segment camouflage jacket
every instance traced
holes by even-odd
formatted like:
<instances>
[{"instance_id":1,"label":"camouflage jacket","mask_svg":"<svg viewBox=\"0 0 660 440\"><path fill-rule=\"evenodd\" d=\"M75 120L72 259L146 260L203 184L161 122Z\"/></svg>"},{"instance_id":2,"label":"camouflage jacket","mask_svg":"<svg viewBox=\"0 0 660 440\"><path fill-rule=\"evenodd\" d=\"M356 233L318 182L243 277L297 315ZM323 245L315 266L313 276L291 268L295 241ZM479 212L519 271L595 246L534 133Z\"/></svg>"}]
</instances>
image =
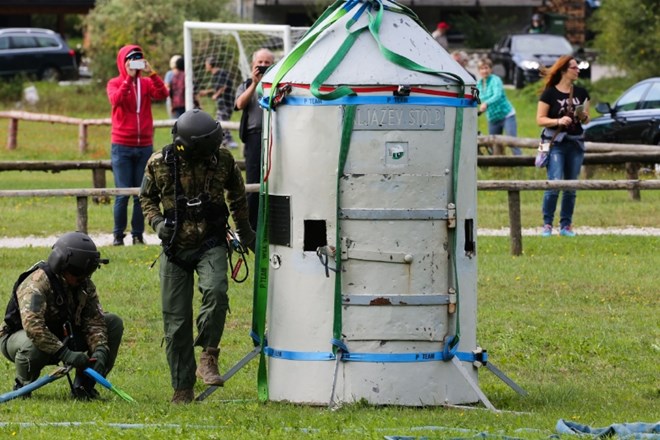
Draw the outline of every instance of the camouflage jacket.
<instances>
[{"instance_id":1,"label":"camouflage jacket","mask_svg":"<svg viewBox=\"0 0 660 440\"><path fill-rule=\"evenodd\" d=\"M70 287L60 275L55 275L61 282L63 299L59 296L51 285L47 275L42 269L37 269L21 283L16 291L23 329L36 347L43 352L54 354L63 347L64 332L61 326L64 322L69 321L85 340L90 351L94 351L97 347L102 346L108 347L107 329L94 283L90 279L86 279L79 287Z\"/></svg>"},{"instance_id":2,"label":"camouflage jacket","mask_svg":"<svg viewBox=\"0 0 660 440\"><path fill-rule=\"evenodd\" d=\"M217 152L206 161L187 161L177 155L176 160L178 164L177 172L183 194L176 194L191 204L194 199L204 200L200 207L208 206L222 207L222 211L215 209L213 213L214 218L195 218L180 211L190 212L192 208L179 208L178 227L173 245L175 249L197 249L207 240L213 237L225 239L225 194L239 236L245 245L253 240L255 235L249 224L247 202L243 177L230 151L219 146ZM155 229L156 224L164 220L166 213L174 212L176 183L172 172L174 168L166 162L165 150L172 147L168 146L161 151L153 153L147 164L139 196L144 215L149 224Z\"/></svg>"}]
</instances>

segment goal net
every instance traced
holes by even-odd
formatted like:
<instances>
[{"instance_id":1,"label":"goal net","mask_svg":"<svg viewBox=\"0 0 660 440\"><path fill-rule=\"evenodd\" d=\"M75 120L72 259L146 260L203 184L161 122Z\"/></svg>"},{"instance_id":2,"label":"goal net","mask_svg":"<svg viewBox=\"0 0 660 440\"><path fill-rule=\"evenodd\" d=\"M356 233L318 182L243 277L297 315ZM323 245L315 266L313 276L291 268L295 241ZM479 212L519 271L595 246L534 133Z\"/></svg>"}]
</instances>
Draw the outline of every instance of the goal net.
<instances>
[{"instance_id":1,"label":"goal net","mask_svg":"<svg viewBox=\"0 0 660 440\"><path fill-rule=\"evenodd\" d=\"M205 60L212 56L217 62L219 67L227 72L228 76L232 83L234 95L239 85L250 76L252 55L258 48L267 48L274 53L276 61L289 52L308 29L307 27L293 27L286 25L271 25L228 23L196 22L185 21L184 26L184 60L186 89L186 109L193 108L196 91L207 88L211 79L211 73L205 70ZM211 115L215 114L215 107L206 109ZM202 107L216 105L209 102Z\"/></svg>"}]
</instances>

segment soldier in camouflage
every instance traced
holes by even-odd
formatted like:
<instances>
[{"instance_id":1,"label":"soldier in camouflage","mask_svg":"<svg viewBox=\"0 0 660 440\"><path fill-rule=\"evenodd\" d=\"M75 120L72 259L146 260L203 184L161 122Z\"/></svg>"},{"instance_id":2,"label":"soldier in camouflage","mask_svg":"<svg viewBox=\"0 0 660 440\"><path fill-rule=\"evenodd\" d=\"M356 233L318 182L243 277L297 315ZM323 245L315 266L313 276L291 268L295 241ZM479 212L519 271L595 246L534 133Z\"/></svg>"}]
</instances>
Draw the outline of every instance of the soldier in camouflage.
<instances>
[{"instance_id":1,"label":"soldier in camouflage","mask_svg":"<svg viewBox=\"0 0 660 440\"><path fill-rule=\"evenodd\" d=\"M229 213L225 201L225 194L239 236L248 247L253 248L255 235L249 224L244 181L230 151L221 147L222 131L221 124L199 109L186 111L177 121L173 129L173 143L152 155L148 162L140 192L141 205L146 219L161 239L164 256L160 263L160 280L166 351L174 392L172 403L190 403L194 397L193 388L198 375L206 385L223 385L218 368L219 347L229 306L227 271L228 267L226 233ZM198 287L202 296L202 303L196 321L197 337L193 339L193 296L195 271L198 276ZM202 347L199 366L196 365L194 346Z\"/></svg>"},{"instance_id":2,"label":"soldier in camouflage","mask_svg":"<svg viewBox=\"0 0 660 440\"><path fill-rule=\"evenodd\" d=\"M0 331L0 350L6 358L15 363L16 376L14 389L18 389L38 379L43 367L61 362L76 368L76 376L72 391L74 397L86 400L98 397L98 393L94 388L95 382L81 372L89 366L104 376L112 370L123 334L123 322L117 315L102 312L96 288L90 277L99 266L109 261L101 258L93 241L84 233L72 232L63 235L56 241L46 262L39 262L20 276L15 284L6 312L3 327Z\"/></svg>"}]
</instances>

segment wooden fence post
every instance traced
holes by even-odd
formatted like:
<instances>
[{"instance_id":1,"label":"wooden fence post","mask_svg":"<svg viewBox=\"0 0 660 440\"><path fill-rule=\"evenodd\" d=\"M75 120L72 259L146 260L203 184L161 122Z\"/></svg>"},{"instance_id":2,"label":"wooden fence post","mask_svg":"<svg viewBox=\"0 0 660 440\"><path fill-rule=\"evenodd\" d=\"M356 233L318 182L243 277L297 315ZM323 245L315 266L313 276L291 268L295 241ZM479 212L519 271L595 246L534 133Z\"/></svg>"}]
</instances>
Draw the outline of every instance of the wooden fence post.
<instances>
[{"instance_id":1,"label":"wooden fence post","mask_svg":"<svg viewBox=\"0 0 660 440\"><path fill-rule=\"evenodd\" d=\"M82 123L80 124L79 125L79 152L81 153L85 153L87 149L87 138L88 128L87 124Z\"/></svg>"},{"instance_id":2,"label":"wooden fence post","mask_svg":"<svg viewBox=\"0 0 660 440\"><path fill-rule=\"evenodd\" d=\"M100 168L96 168L92 170L93 178L93 188L106 188L106 174L105 169ZM104 196L93 196L93 202L97 204L101 203L102 204L106 204L110 202L110 197L106 195Z\"/></svg>"},{"instance_id":3,"label":"wooden fence post","mask_svg":"<svg viewBox=\"0 0 660 440\"><path fill-rule=\"evenodd\" d=\"M627 180L639 180L639 175L640 163L628 162L625 165ZM629 194L631 200L640 201L641 199L641 193L639 187L628 190Z\"/></svg>"},{"instance_id":4,"label":"wooden fence post","mask_svg":"<svg viewBox=\"0 0 660 440\"><path fill-rule=\"evenodd\" d=\"M88 196L76 196L77 204L77 231L87 233L88 219Z\"/></svg>"},{"instance_id":5,"label":"wooden fence post","mask_svg":"<svg viewBox=\"0 0 660 440\"><path fill-rule=\"evenodd\" d=\"M522 236L520 202L520 192L517 190L510 190L508 193L508 203L510 227L511 255L518 256L522 255Z\"/></svg>"},{"instance_id":6,"label":"wooden fence post","mask_svg":"<svg viewBox=\"0 0 660 440\"><path fill-rule=\"evenodd\" d=\"M10 118L9 121L8 135L7 144L7 150L15 150L17 146L18 118Z\"/></svg>"}]
</instances>

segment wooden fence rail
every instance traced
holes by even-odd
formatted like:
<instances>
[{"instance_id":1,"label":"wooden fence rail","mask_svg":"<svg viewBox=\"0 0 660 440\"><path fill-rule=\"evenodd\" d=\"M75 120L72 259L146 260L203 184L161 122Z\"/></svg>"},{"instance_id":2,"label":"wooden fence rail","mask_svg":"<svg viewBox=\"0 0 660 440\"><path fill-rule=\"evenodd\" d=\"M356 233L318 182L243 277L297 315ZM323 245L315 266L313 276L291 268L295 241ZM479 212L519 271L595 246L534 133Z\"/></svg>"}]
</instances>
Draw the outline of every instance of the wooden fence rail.
<instances>
[{"instance_id":1,"label":"wooden fence rail","mask_svg":"<svg viewBox=\"0 0 660 440\"><path fill-rule=\"evenodd\" d=\"M92 183L94 188L106 188L106 171L112 171L111 160L95 160L93 161L0 161L0 172L5 171L40 171L56 173L68 170L92 170ZM245 160L235 160L241 170L245 169Z\"/></svg>"},{"instance_id":2,"label":"wooden fence rail","mask_svg":"<svg viewBox=\"0 0 660 440\"><path fill-rule=\"evenodd\" d=\"M91 160L89 161L0 161L0 171L42 171L54 173L69 170L81 170L88 169L92 171L92 183L94 188L106 188L106 171L112 171L111 160ZM584 165L626 164L626 180L638 180L640 164L651 164L660 163L660 148L652 147L656 151L633 151L598 153L589 153L585 155ZM529 155L521 156L477 156L477 164L481 167L534 167L534 157ZM631 199L640 201L641 195L638 189L629 191ZM627 147L619 144L595 144L599 146L605 146L609 149L612 145L616 145L621 149ZM241 170L246 169L244 160L235 161ZM499 137L489 136L488 140L499 139ZM95 198L94 201L106 200Z\"/></svg>"},{"instance_id":3,"label":"wooden fence rail","mask_svg":"<svg viewBox=\"0 0 660 440\"><path fill-rule=\"evenodd\" d=\"M515 256L522 255L523 250L522 243L522 232L520 208L520 191L557 189L555 190L618 190L623 189L631 191L638 191L642 189L660 189L660 180L622 180L618 181L598 180L576 180L532 181L528 180L512 181L478 181L478 190L485 191L508 191L508 206L510 229L510 238L511 254Z\"/></svg>"},{"instance_id":4,"label":"wooden fence rail","mask_svg":"<svg viewBox=\"0 0 660 440\"><path fill-rule=\"evenodd\" d=\"M532 181L528 180L516 181L497 181L486 180L477 182L477 191L507 191L510 229L511 254L518 256L523 253L520 201L520 191L556 189L561 190L571 189L580 190L623 190L660 189L660 180L622 180L618 181L598 180L584 181L576 180ZM98 198L122 195L138 195L139 188L92 188L86 189L30 190L0 190L0 197L76 197L77 205L77 230L87 233L88 219L88 197ZM246 184L246 192L259 192L259 184Z\"/></svg>"},{"instance_id":5,"label":"wooden fence rail","mask_svg":"<svg viewBox=\"0 0 660 440\"><path fill-rule=\"evenodd\" d=\"M88 227L88 201L89 197L96 199L106 199L112 196L126 195L130 196L139 194L139 188L100 188L78 189L53 189L31 190L0 190L0 197L76 197L77 215L76 230L87 233ZM258 192L260 184L245 184L246 192Z\"/></svg>"},{"instance_id":6,"label":"wooden fence rail","mask_svg":"<svg viewBox=\"0 0 660 440\"><path fill-rule=\"evenodd\" d=\"M12 150L17 148L18 120L76 125L79 127L79 151L82 153L86 152L88 144L87 139L88 126L111 126L111 118L86 119L57 115L12 110L10 111L0 111L0 118L10 119L7 143L7 149ZM537 149L539 138L523 138L498 135L478 136L478 145L491 147L501 151L505 146ZM658 147L649 145L627 144L600 143L586 142L585 145L588 152L641 151L658 152ZM165 120L154 120L154 128L165 127L173 127L175 119L167 119ZM232 130L238 130L240 123L233 121L224 121L222 127Z\"/></svg>"},{"instance_id":7,"label":"wooden fence rail","mask_svg":"<svg viewBox=\"0 0 660 440\"><path fill-rule=\"evenodd\" d=\"M78 126L78 148L80 153L86 153L88 145L88 126L109 126L113 123L110 118L91 119L87 119L48 114L25 112L27 111L0 111L0 118L9 119L9 124L7 142L7 149L12 150L17 148L17 143L19 120L38 122L54 123ZM153 124L154 128L167 127L171 127L175 124L175 119L168 119L164 120L154 120ZM237 130L239 126L239 122L227 121L222 123L224 129Z\"/></svg>"}]
</instances>

